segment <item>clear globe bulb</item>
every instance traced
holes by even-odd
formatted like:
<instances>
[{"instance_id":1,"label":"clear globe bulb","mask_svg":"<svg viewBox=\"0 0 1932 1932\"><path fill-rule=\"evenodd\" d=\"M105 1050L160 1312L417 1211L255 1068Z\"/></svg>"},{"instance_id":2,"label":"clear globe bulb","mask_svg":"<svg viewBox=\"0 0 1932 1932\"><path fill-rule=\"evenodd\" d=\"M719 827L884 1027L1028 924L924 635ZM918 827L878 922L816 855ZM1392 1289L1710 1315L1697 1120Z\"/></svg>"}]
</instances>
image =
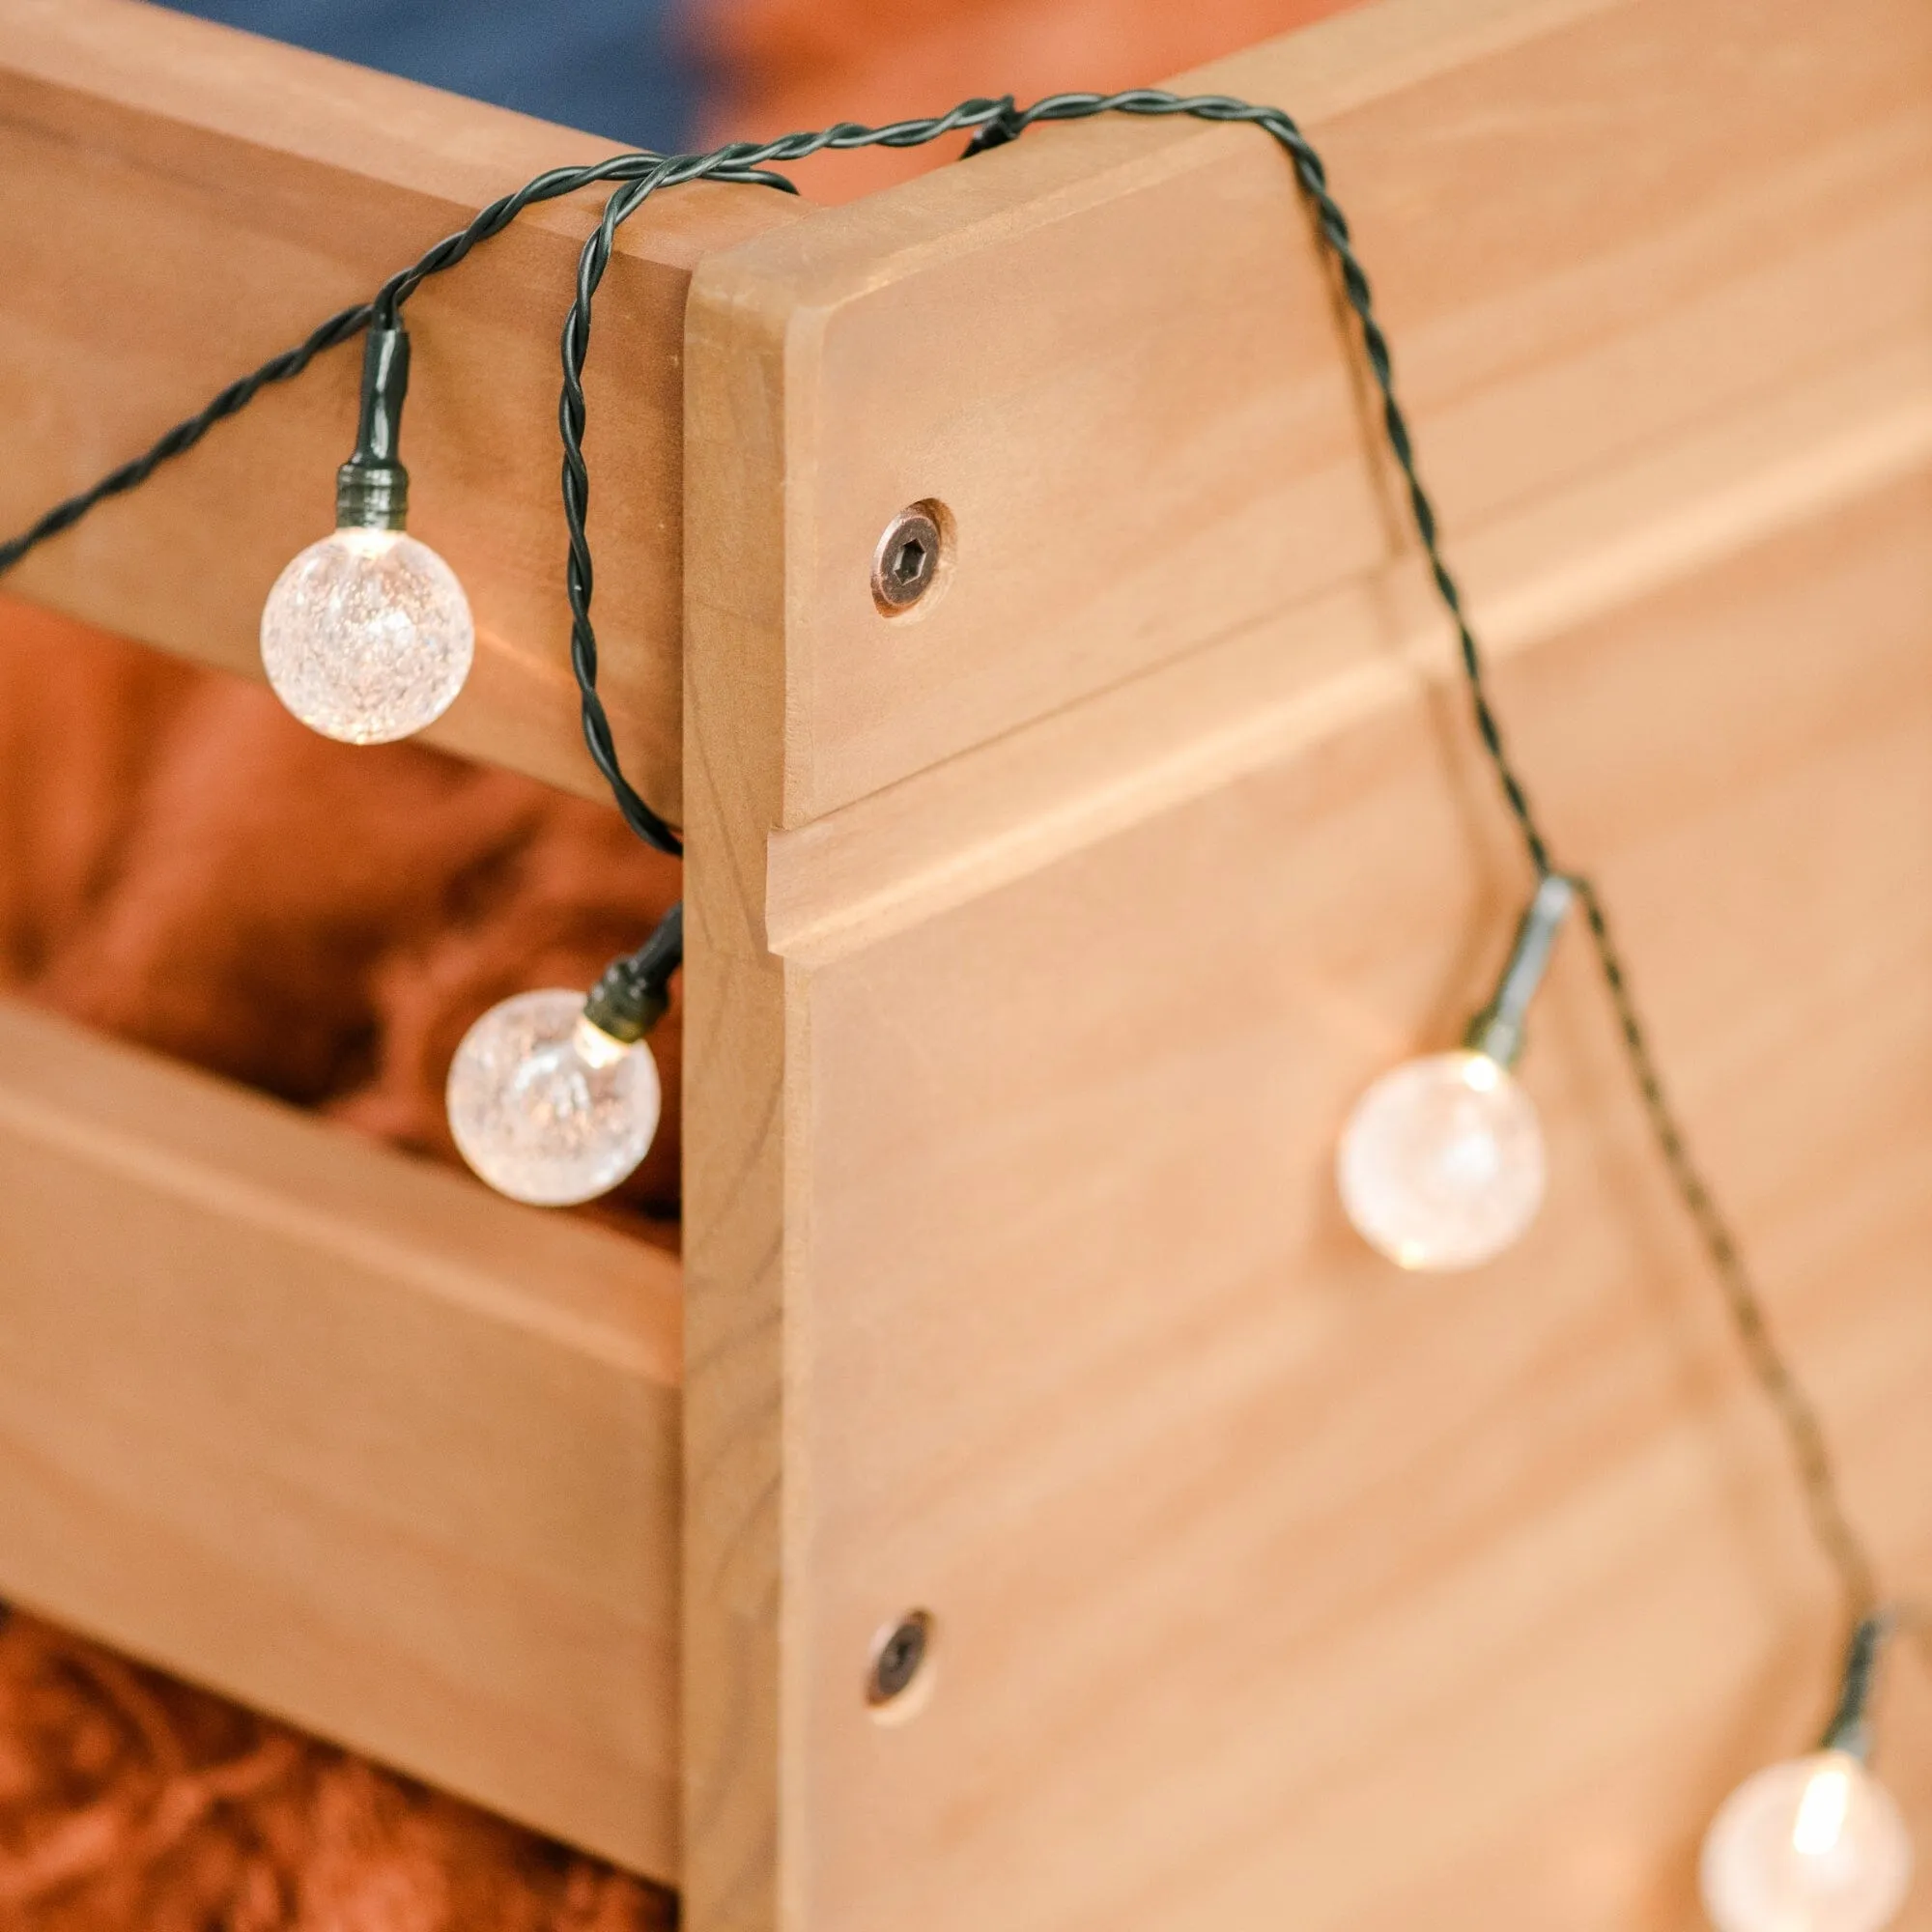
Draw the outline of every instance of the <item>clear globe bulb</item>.
<instances>
[{"instance_id":1,"label":"clear globe bulb","mask_svg":"<svg viewBox=\"0 0 1932 1932\"><path fill-rule=\"evenodd\" d=\"M279 576L263 610L261 655L270 684L289 711L313 729L335 740L358 744L387 743L418 732L445 712L466 681L473 656L473 624L467 598L453 571L433 550L399 530L340 528L298 554Z\"/></svg>"},{"instance_id":2,"label":"clear globe bulb","mask_svg":"<svg viewBox=\"0 0 1932 1932\"><path fill-rule=\"evenodd\" d=\"M1761 1770L1734 1791L1721 1806L1705 1838L1699 1868L1704 1904L1718 1932L1880 1932L1893 1920L1908 1894L1914 1863L1911 1840L1894 1801L1858 1758L1844 1751L1827 1750Z\"/></svg>"},{"instance_id":3,"label":"clear globe bulb","mask_svg":"<svg viewBox=\"0 0 1932 1932\"><path fill-rule=\"evenodd\" d=\"M1462 1050L1411 1060L1392 1069L1368 1088L1350 1117L1338 1147L1337 1175L1342 1201L1350 1222L1370 1244L1406 1269L1461 1270L1485 1263L1518 1239L1535 1217L1546 1185L1546 1151L1534 1104L1507 1069L1486 1054Z\"/></svg>"},{"instance_id":4,"label":"clear globe bulb","mask_svg":"<svg viewBox=\"0 0 1932 1932\"><path fill-rule=\"evenodd\" d=\"M515 996L489 1009L467 1033L452 1063L446 1089L448 1119L460 1152L481 1179L511 1198L542 1206L572 1205L605 1193L633 1172L650 1149L663 1104L658 1073L648 1046L619 1043L583 1020L583 993L549 988Z\"/></svg>"}]
</instances>

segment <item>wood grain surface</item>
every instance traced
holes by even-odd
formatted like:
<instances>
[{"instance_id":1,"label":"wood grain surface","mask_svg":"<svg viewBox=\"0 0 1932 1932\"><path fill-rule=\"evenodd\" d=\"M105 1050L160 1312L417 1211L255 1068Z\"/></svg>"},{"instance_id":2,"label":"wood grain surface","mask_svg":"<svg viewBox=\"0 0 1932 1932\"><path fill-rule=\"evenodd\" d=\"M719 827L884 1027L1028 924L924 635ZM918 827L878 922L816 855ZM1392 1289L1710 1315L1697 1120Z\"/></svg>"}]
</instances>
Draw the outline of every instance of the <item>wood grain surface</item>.
<instances>
[{"instance_id":1,"label":"wood grain surface","mask_svg":"<svg viewBox=\"0 0 1932 1932\"><path fill-rule=\"evenodd\" d=\"M1816 1727L1835 1633L1781 1460L1647 1146L1581 950L1560 957L1525 1068L1553 1147L1550 1207L1518 1253L1465 1281L1396 1279L1341 1226L1328 1175L1337 1122L1376 1070L1454 1036L1526 887L1472 746L1329 277L1280 156L1252 131L1119 123L1058 129L842 210L806 213L753 189L685 192L629 231L591 360L608 673L630 763L692 838L682 1471L674 1268L618 1237L525 1211L210 1083L0 1010L0 1590L684 1888L692 1932L1691 1932L1694 1839L1724 1789ZM1522 760L1563 845L1616 907L1682 1102L1840 1445L1852 1497L1900 1585L1932 1584L1925 1255L1932 1204L1932 16L1915 0L1386 0L1188 81L1284 103L1307 122L1356 228ZM115 0L0 0L2 404L23 429L0 499L29 516L526 174L597 144ZM409 440L424 534L471 583L485 661L443 743L582 786L562 639L551 447L554 332L587 210L553 210L423 295ZM22 591L171 648L241 668L273 570L325 523L355 376L340 356L23 573ZM947 509L943 583L911 617L881 616L867 573L886 519L926 497ZM863 1693L877 1634L914 1606L936 1619L930 1695L910 1722L879 1724ZM1932 1813L1932 1690L1905 1666L1889 1679L1887 1773L1921 1830Z\"/></svg>"},{"instance_id":2,"label":"wood grain surface","mask_svg":"<svg viewBox=\"0 0 1932 1932\"><path fill-rule=\"evenodd\" d=\"M782 351L725 304L709 305L695 290L687 334L687 497L685 718L689 814L686 868L684 1267L686 1361L694 1393L686 1402L682 1687L684 1720L684 1918L697 1928L789 1924L795 1912L779 1891L806 1846L781 1851L778 1784L799 1770L779 1707L791 1599L779 1575L807 1552L787 1549L789 1526L801 1522L785 1439L795 1326L785 1308L792 1275L785 1068L790 1051L784 968L765 941L762 854L768 828L781 816L786 688L780 643L785 630L785 440L772 405L785 392Z\"/></svg>"},{"instance_id":3,"label":"wood grain surface","mask_svg":"<svg viewBox=\"0 0 1932 1932\"><path fill-rule=\"evenodd\" d=\"M418 1776L665 1880L676 1879L679 1297L676 1262L621 1235L505 1202L473 1183L214 1081L0 1002L0 1594Z\"/></svg>"},{"instance_id":4,"label":"wood grain surface","mask_svg":"<svg viewBox=\"0 0 1932 1932\"><path fill-rule=\"evenodd\" d=\"M1047 128L977 160L797 223L732 254L738 272L794 301L792 411L814 427L810 511L794 523L791 733L784 823L798 824L1380 568L1411 543L1383 458L1365 463L1359 367L1285 158L1256 130L1118 119ZM1174 83L1289 106L1312 130L1371 274L1453 546L1709 430L1784 407L1793 391L1888 360L1911 369L1898 408L1925 409L1932 272L1932 14L1917 0L1866 0L1826 11L1802 0L1514 0L1477 7L1414 2L1356 11ZM957 561L942 599L883 629L867 589L867 562L890 516L926 497L952 510Z\"/></svg>"},{"instance_id":5,"label":"wood grain surface","mask_svg":"<svg viewBox=\"0 0 1932 1932\"><path fill-rule=\"evenodd\" d=\"M1517 1254L1463 1281L1398 1278L1342 1225L1331 1179L1334 1135L1353 1095L1392 1060L1449 1042L1492 971L1527 884L1475 751L1332 291L1280 158L1252 133L1119 124L1061 129L749 243L699 268L690 321L686 722L694 803L691 1169L711 1208L688 1226L687 1910L696 1932L1316 1928L1314 1932L1692 1932L1695 1841L1727 1787L1815 1731L1837 1634L1782 1458L1647 1142L1586 953L1565 948L1525 1066L1554 1150L1549 1208ZM1499 698L1567 860L1599 875L1619 917L1681 1100L1844 1455L1849 1490L1899 1587L1932 1584L1922 1261L1932 1208L1932 930L1923 891L1932 810L1932 15L1899 0L1823 11L1779 0L1386 1L1196 77L1303 116L1358 232L1451 537L1498 648ZM928 497L952 513L943 583L913 618L880 616L866 573L887 518ZM882 1727L862 1693L877 1634L913 1606L937 1620L931 1692L911 1722ZM1903 1662L1890 1680L1886 1771L1920 1828L1932 1817L1932 1690Z\"/></svg>"},{"instance_id":6,"label":"wood grain surface","mask_svg":"<svg viewBox=\"0 0 1932 1932\"><path fill-rule=\"evenodd\" d=\"M334 311L356 301L491 200L549 168L618 152L611 143L129 0L0 0L0 415L12 426L0 491L0 529L10 536L66 495L87 486ZM433 741L602 799L606 792L583 751L568 660L557 441L558 332L575 285L577 252L602 203L592 194L533 211L410 302L414 360L402 449L412 475L412 530L449 558L470 596L479 632L476 669ZM283 564L333 524L333 473L354 441L359 350L345 348L213 432L199 448L23 563L7 587L122 635L254 676L261 604ZM703 253L796 216L799 204L764 188L698 186L657 202L626 226L599 299L587 381L593 540L608 562L597 582L604 689L629 773L661 812L679 818L680 343L688 272Z\"/></svg>"},{"instance_id":7,"label":"wood grain surface","mask_svg":"<svg viewBox=\"0 0 1932 1932\"><path fill-rule=\"evenodd\" d=\"M809 1296L790 1369L802 1496L797 1755L806 1921L848 1928L1310 1928L1376 1932L1430 1926L1691 1932L1694 1842L1728 1786L1816 1733L1837 1635L1829 1580L1807 1540L1780 1442L1743 1373L1708 1275L1657 1169L1586 950L1561 955L1522 1071L1552 1146L1549 1205L1521 1248L1469 1278L1400 1277L1342 1224L1331 1182L1334 1136L1355 1094L1394 1060L1449 1043L1485 990L1525 883L1457 708L1424 685L1302 752L810 973L796 997L796 1283ZM1932 1315L1922 1264L1932 1228L1932 574L1925 477L1845 508L1507 665L1499 696L1564 853L1590 866L1618 913L1680 1101L1765 1278L1775 1318L1822 1402L1854 1503L1896 1589L1932 1587ZM872 1633L910 1605L930 1608L942 1634L931 1703L903 1729L880 1729L857 1691ZM1882 1768L1921 1832L1932 1819L1932 1682L1897 1658Z\"/></svg>"}]
</instances>

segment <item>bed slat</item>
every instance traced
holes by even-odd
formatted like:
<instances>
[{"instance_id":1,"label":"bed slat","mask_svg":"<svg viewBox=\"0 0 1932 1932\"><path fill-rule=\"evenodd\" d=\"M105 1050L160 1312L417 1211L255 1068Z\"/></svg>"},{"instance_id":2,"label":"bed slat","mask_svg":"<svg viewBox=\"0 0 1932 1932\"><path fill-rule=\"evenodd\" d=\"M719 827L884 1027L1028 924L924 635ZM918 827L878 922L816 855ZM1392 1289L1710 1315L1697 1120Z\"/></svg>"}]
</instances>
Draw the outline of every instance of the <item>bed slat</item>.
<instances>
[{"instance_id":1,"label":"bed slat","mask_svg":"<svg viewBox=\"0 0 1932 1932\"><path fill-rule=\"evenodd\" d=\"M0 1003L0 1593L236 1697L663 1880L676 1880L679 1290L676 1262L622 1234L506 1203L465 1179L13 1004Z\"/></svg>"}]
</instances>

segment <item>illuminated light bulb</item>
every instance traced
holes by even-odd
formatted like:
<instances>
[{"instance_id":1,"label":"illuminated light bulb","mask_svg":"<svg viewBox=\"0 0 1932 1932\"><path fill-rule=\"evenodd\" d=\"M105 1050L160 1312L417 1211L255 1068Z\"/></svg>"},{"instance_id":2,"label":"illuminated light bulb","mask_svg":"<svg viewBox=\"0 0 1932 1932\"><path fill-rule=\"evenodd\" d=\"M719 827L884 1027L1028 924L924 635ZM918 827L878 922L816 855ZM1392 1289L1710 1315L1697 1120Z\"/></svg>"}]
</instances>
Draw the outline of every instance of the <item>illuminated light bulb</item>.
<instances>
[{"instance_id":1,"label":"illuminated light bulb","mask_svg":"<svg viewBox=\"0 0 1932 1932\"><path fill-rule=\"evenodd\" d=\"M1522 1047L1525 1015L1577 891L1574 881L1554 873L1544 875L1520 925L1495 995L1470 1024L1463 1049L1408 1060L1378 1078L1358 1100L1344 1128L1337 1153L1337 1183L1348 1219L1371 1245L1407 1270L1450 1271L1476 1267L1510 1246L1526 1231L1541 1206L1547 1179L1546 1147L1534 1105L1509 1070Z\"/></svg>"},{"instance_id":2,"label":"illuminated light bulb","mask_svg":"<svg viewBox=\"0 0 1932 1932\"><path fill-rule=\"evenodd\" d=\"M1894 1919L1909 1891L1914 1861L1911 1841L1896 1803L1858 1757L1848 1750L1831 1748L1759 1771L1735 1790L1720 1808L1704 1841L1699 1880L1706 1909L1719 1932L1880 1932Z\"/></svg>"},{"instance_id":3,"label":"illuminated light bulb","mask_svg":"<svg viewBox=\"0 0 1932 1932\"><path fill-rule=\"evenodd\" d=\"M473 623L465 592L449 566L430 548L398 529L341 528L304 550L284 569L270 592L261 619L261 652L270 683L288 709L309 727L332 739L355 744L387 743L418 732L444 713L463 687L473 658Z\"/></svg>"},{"instance_id":4,"label":"illuminated light bulb","mask_svg":"<svg viewBox=\"0 0 1932 1932\"><path fill-rule=\"evenodd\" d=\"M287 708L306 725L332 739L356 744L387 743L416 733L441 716L463 688L474 655L474 626L467 597L452 570L434 551L405 533L409 475L396 455L400 414L409 378L409 338L394 317L370 326L364 362L356 450L337 473L337 530L301 552L282 572L268 597L261 622L261 653L269 681Z\"/></svg>"},{"instance_id":5,"label":"illuminated light bulb","mask_svg":"<svg viewBox=\"0 0 1932 1932\"><path fill-rule=\"evenodd\" d=\"M647 1044L615 1039L587 1021L582 992L548 989L516 995L490 1009L468 1031L451 1065L446 1093L449 1122L462 1156L482 1179L510 1198L542 1206L573 1205L608 1192L636 1169L653 1143L663 1101L656 1065Z\"/></svg>"},{"instance_id":6,"label":"illuminated light bulb","mask_svg":"<svg viewBox=\"0 0 1932 1932\"><path fill-rule=\"evenodd\" d=\"M1359 1100L1341 1138L1337 1167L1342 1202L1352 1224L1370 1244L1407 1270L1448 1271L1478 1266L1518 1239L1535 1217L1547 1181L1544 1142L1533 1103L1507 1069L1485 1054L1461 1050L1406 1062L1378 1080Z\"/></svg>"},{"instance_id":7,"label":"illuminated light bulb","mask_svg":"<svg viewBox=\"0 0 1932 1932\"><path fill-rule=\"evenodd\" d=\"M453 1058L446 1088L447 1116L459 1150L475 1172L500 1193L537 1206L565 1206L586 1201L612 1188L636 1169L652 1145L663 1106L658 1071L644 1037L670 1008L669 980L682 962L682 906L674 905L637 952L612 961L588 995L555 988L517 995L491 1009L469 1030Z\"/></svg>"}]
</instances>

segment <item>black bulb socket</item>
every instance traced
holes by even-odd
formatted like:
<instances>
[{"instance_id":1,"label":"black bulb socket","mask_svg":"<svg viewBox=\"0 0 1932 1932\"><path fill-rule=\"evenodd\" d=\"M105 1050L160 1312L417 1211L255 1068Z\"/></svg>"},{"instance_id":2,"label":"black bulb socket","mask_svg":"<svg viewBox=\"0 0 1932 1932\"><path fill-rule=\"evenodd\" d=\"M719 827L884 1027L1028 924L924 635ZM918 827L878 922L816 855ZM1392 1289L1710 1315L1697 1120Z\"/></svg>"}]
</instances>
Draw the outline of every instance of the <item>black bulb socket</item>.
<instances>
[{"instance_id":1,"label":"black bulb socket","mask_svg":"<svg viewBox=\"0 0 1932 1932\"><path fill-rule=\"evenodd\" d=\"M1529 1008L1546 973L1556 938L1577 895L1577 882L1564 874L1545 873L1520 923L1503 974L1489 1004L1472 1019L1462 1042L1466 1050L1479 1053L1507 1068L1514 1066L1523 1051Z\"/></svg>"},{"instance_id":2,"label":"black bulb socket","mask_svg":"<svg viewBox=\"0 0 1932 1932\"><path fill-rule=\"evenodd\" d=\"M1880 1610L1860 1619L1850 1637L1842 1669L1838 1703L1821 1742L1821 1748L1847 1753L1861 1762L1868 1762L1872 1751L1870 1713L1883 1647L1895 1622L1890 1612Z\"/></svg>"},{"instance_id":3,"label":"black bulb socket","mask_svg":"<svg viewBox=\"0 0 1932 1932\"><path fill-rule=\"evenodd\" d=\"M669 1008L668 982L682 959L682 903L673 906L640 949L610 963L586 998L582 1015L588 1023L620 1044L631 1045L643 1038L662 1019Z\"/></svg>"},{"instance_id":4,"label":"black bulb socket","mask_svg":"<svg viewBox=\"0 0 1932 1932\"><path fill-rule=\"evenodd\" d=\"M409 383L410 339L400 321L375 322L366 332L357 440L354 454L336 472L336 520L338 528L401 531L407 525L409 475L398 455L401 412Z\"/></svg>"},{"instance_id":5,"label":"black bulb socket","mask_svg":"<svg viewBox=\"0 0 1932 1932\"><path fill-rule=\"evenodd\" d=\"M586 997L583 1012L584 1020L611 1038L627 1046L641 1040L663 1018L670 1003L665 986L645 984L631 969L629 959L612 962Z\"/></svg>"}]
</instances>

